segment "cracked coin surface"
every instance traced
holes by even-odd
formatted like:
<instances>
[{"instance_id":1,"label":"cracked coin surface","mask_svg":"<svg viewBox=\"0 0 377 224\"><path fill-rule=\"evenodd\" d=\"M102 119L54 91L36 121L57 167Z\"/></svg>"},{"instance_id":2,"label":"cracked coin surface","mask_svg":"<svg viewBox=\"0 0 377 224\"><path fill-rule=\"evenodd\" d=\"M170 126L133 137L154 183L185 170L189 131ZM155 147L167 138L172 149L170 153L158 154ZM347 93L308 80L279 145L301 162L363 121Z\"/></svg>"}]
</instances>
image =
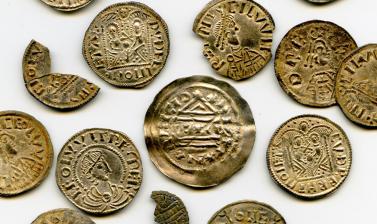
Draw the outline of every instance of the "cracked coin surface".
<instances>
[{"instance_id":1,"label":"cracked coin surface","mask_svg":"<svg viewBox=\"0 0 377 224\"><path fill-rule=\"evenodd\" d=\"M275 73L280 85L286 93L298 102L307 106L322 107L326 107L336 104L335 95L335 82L337 71L345 57L358 47L349 33L341 27L333 23L325 21L314 20L302 23L292 28L285 36L280 43L275 56Z\"/></svg>"},{"instance_id":2,"label":"cracked coin surface","mask_svg":"<svg viewBox=\"0 0 377 224\"><path fill-rule=\"evenodd\" d=\"M248 78L259 72L270 60L272 56L271 52L273 31L275 27L274 22L270 14L262 6L251 0L241 0L237 1L229 0L213 0L200 12L194 23L193 30L204 42L203 54L209 61L213 69L219 74L235 80L240 80Z\"/></svg>"},{"instance_id":3,"label":"cracked coin surface","mask_svg":"<svg viewBox=\"0 0 377 224\"><path fill-rule=\"evenodd\" d=\"M138 151L130 139L122 133L113 130L96 128L83 130L72 137L68 141L63 147L58 157L56 173L57 183L60 189L67 198L76 206L86 212L99 215L105 215L114 212L127 206L133 199L139 190L142 180L142 164Z\"/></svg>"},{"instance_id":4,"label":"cracked coin surface","mask_svg":"<svg viewBox=\"0 0 377 224\"><path fill-rule=\"evenodd\" d=\"M45 179L49 172L53 158L53 150L49 135L44 126L37 120L33 117L25 113L17 111L4 111L0 113L0 196L14 196L36 187Z\"/></svg>"},{"instance_id":5,"label":"cracked coin surface","mask_svg":"<svg viewBox=\"0 0 377 224\"><path fill-rule=\"evenodd\" d=\"M72 11L77 10L84 7L93 1L91 0L40 0L43 2L53 8L62 11Z\"/></svg>"},{"instance_id":6,"label":"cracked coin surface","mask_svg":"<svg viewBox=\"0 0 377 224\"><path fill-rule=\"evenodd\" d=\"M96 96L100 89L99 87L83 78L76 75L72 75L55 73L51 73L51 61L48 48L34 40L32 40L26 50L23 59L23 76L26 88L32 96L45 105L58 110L70 110L75 109L84 105L90 101Z\"/></svg>"},{"instance_id":7,"label":"cracked coin surface","mask_svg":"<svg viewBox=\"0 0 377 224\"><path fill-rule=\"evenodd\" d=\"M338 125L326 118L315 115L300 115L289 120L280 126L273 136L270 142L267 153L267 160L269 171L273 178L282 188L296 196L303 199L317 199L325 196L335 191L345 180L349 173L351 166L352 156L350 143L344 131Z\"/></svg>"},{"instance_id":8,"label":"cracked coin surface","mask_svg":"<svg viewBox=\"0 0 377 224\"><path fill-rule=\"evenodd\" d=\"M356 51L355 51L344 60L338 72L336 83L336 99L344 114L352 121L363 126L371 128L377 128L377 73L376 69L377 65L377 44L371 44L362 47Z\"/></svg>"},{"instance_id":9,"label":"cracked coin surface","mask_svg":"<svg viewBox=\"0 0 377 224\"><path fill-rule=\"evenodd\" d=\"M118 87L137 88L141 88L147 85L158 75L165 65L169 52L169 37L167 25L164 21L154 10L143 4L134 2L120 3L109 6L97 15L86 32L83 45L83 54L87 62L93 71L104 80L109 83Z\"/></svg>"},{"instance_id":10,"label":"cracked coin surface","mask_svg":"<svg viewBox=\"0 0 377 224\"><path fill-rule=\"evenodd\" d=\"M155 218L155 222L159 224L189 224L189 216L185 206L182 200L177 196L173 194L166 191L153 191L151 197L155 201L157 205L154 214Z\"/></svg>"},{"instance_id":11,"label":"cracked coin surface","mask_svg":"<svg viewBox=\"0 0 377 224\"><path fill-rule=\"evenodd\" d=\"M250 201L244 200L246 201L241 201L230 204L224 207L217 212L210 220L207 224L241 224L245 223L262 224L284 224L286 223L283 217L275 209L270 206L266 204L254 201Z\"/></svg>"},{"instance_id":12,"label":"cracked coin surface","mask_svg":"<svg viewBox=\"0 0 377 224\"><path fill-rule=\"evenodd\" d=\"M44 213L37 217L32 223L33 224L96 224L90 218L74 210L68 209L55 209L57 210L52 210Z\"/></svg>"},{"instance_id":13,"label":"cracked coin surface","mask_svg":"<svg viewBox=\"0 0 377 224\"><path fill-rule=\"evenodd\" d=\"M194 187L210 187L220 184L229 178L244 166L252 149L255 137L255 125L251 111L247 103L238 93L235 89L225 82L217 80L204 76L193 76L176 80L160 91L149 108L146 114L144 126L145 139L151 160L160 171L170 178L182 184Z\"/></svg>"}]
</instances>

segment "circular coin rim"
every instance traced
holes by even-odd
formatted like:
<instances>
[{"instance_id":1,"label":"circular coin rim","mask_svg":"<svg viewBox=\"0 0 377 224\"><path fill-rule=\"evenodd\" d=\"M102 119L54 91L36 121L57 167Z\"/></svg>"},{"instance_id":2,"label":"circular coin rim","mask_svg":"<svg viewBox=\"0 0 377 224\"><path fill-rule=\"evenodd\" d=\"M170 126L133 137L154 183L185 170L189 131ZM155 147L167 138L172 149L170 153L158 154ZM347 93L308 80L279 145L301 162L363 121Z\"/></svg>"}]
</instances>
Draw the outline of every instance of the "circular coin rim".
<instances>
[{"instance_id":1,"label":"circular coin rim","mask_svg":"<svg viewBox=\"0 0 377 224\"><path fill-rule=\"evenodd\" d=\"M111 214L117 212L126 207L133 201L137 194L140 190L142 184L143 176L143 169L142 162L139 151L133 142L127 135L122 132L110 129L104 128L87 128L89 129L84 129L78 132L68 139L61 149L58 155L56 166L56 170L55 175L56 179L56 183L62 194L74 205L78 208L85 212L89 214L101 216L102 215L106 215ZM83 206L77 204L72 198L67 195L64 189L62 189L59 169L59 162L63 153L63 151L71 141L80 135L92 131L97 131L110 132L121 135L122 137L128 141L128 143L134 147L135 151L139 157L140 167L140 176L141 176L139 188L138 190L135 190L135 194L133 198L127 203L124 204L124 205L114 209L110 210L101 211L89 209Z\"/></svg>"},{"instance_id":2,"label":"circular coin rim","mask_svg":"<svg viewBox=\"0 0 377 224\"><path fill-rule=\"evenodd\" d=\"M196 75L183 78L179 78L165 86L155 97L153 101L150 105L146 113L144 123L144 131L145 141L150 159L158 170L167 177L181 184L195 188L207 188L216 186L228 180L244 167L252 151L254 145L256 134L256 128L254 119L249 105L246 100L243 99L234 87L223 81L217 80L211 77ZM155 133L152 133L152 128L154 121L156 118L156 109L161 102L161 99L164 99L167 93L172 94L183 85L188 86L197 82L211 85L227 94L238 107L240 120L246 123L240 126L243 129L244 135L240 137L242 141L240 143L241 150L237 156L239 158L238 163L238 167L231 171L226 171L227 175L225 177L223 171L217 173L209 178L201 177L203 172L208 172L208 168L199 172L201 176L197 176L198 171L185 171L169 162L163 157L160 158L161 153L161 149L156 147L154 143ZM212 167L209 172L214 172ZM186 178L189 177L189 182Z\"/></svg>"},{"instance_id":3,"label":"circular coin rim","mask_svg":"<svg viewBox=\"0 0 377 224\"><path fill-rule=\"evenodd\" d=\"M32 122L34 126L38 127L46 139L46 159L47 163L45 168L43 172L39 175L39 177L35 179L35 181L28 186L18 190L19 191L5 192L5 193L0 191L0 197L8 197L15 196L20 194L25 193L37 187L42 184L42 182L46 179L50 172L50 171L53 161L54 152L52 143L48 132L41 122L31 115L24 112L13 110L10 110L6 111L0 111L0 117L5 116L15 116L24 117L31 121Z\"/></svg>"},{"instance_id":4,"label":"circular coin rim","mask_svg":"<svg viewBox=\"0 0 377 224\"><path fill-rule=\"evenodd\" d=\"M77 6L73 7L68 7L55 5L51 3L50 3L46 0L40 0L44 3L52 8L53 8L60 11L64 12L68 12L75 11L84 7L90 4L93 0L86 0L88 1L82 4L78 4Z\"/></svg>"},{"instance_id":5,"label":"circular coin rim","mask_svg":"<svg viewBox=\"0 0 377 224\"><path fill-rule=\"evenodd\" d=\"M146 86L152 82L161 72L164 68L166 64L169 57L170 51L170 40L168 26L164 19L154 10L150 7L145 4L137 2L132 1L126 2L116 3L108 6L97 14L88 27L85 33L82 48L82 53L87 63L94 73L100 77L104 81L114 86L122 88L133 88L137 89L142 88ZM119 7L126 7L131 6L140 8L140 9L148 12L154 16L156 20L160 22L167 38L166 49L166 55L165 59L161 65L160 64L159 69L155 74L151 76L145 81L132 84L123 82L123 83L117 81L113 81L107 78L100 72L94 66L89 60L90 56L87 50L88 40L87 36L88 36L91 29L94 23L96 23L98 18L108 11L114 8Z\"/></svg>"},{"instance_id":6,"label":"circular coin rim","mask_svg":"<svg viewBox=\"0 0 377 224\"><path fill-rule=\"evenodd\" d=\"M302 114L304 115L299 115L291 118L286 121L277 128L270 140L267 151L266 155L267 165L270 175L275 182L279 186L284 190L292 195L296 196L298 198L305 200L314 200L322 198L331 194L335 192L345 181L349 175L352 165L352 148L348 137L343 129L339 125L327 118L319 115L311 114ZM345 143L349 149L349 158L346 159L349 163L346 176L340 180L336 186L332 188L329 188L325 191L313 195L301 194L290 189L286 187L286 185L280 181L278 177L275 174L271 167L270 157L272 144L277 135L280 131L283 128L292 121L301 118L314 118L322 120L329 123L338 129L340 133L342 133L344 137Z\"/></svg>"},{"instance_id":7,"label":"circular coin rim","mask_svg":"<svg viewBox=\"0 0 377 224\"><path fill-rule=\"evenodd\" d=\"M217 211L216 211L214 215L212 215L212 216L208 222L208 224L211 224L216 217L224 210L236 205L242 204L243 203L255 205L259 206L264 207L270 210L280 217L282 219L283 223L283 224L287 223L286 222L284 218L276 209L269 205L265 203L260 202L252 200L241 200L229 204L223 207Z\"/></svg>"},{"instance_id":8,"label":"circular coin rim","mask_svg":"<svg viewBox=\"0 0 377 224\"><path fill-rule=\"evenodd\" d=\"M84 218L86 218L92 222L94 224L95 224L89 217L75 210L66 208L58 208L60 209L55 209L48 211L44 212L37 217L31 224L38 224L36 223L40 220L38 219L46 218L44 217L54 213L67 212L72 212Z\"/></svg>"},{"instance_id":9,"label":"circular coin rim","mask_svg":"<svg viewBox=\"0 0 377 224\"><path fill-rule=\"evenodd\" d=\"M340 75L341 71L343 71L346 64L350 59L356 55L369 48L373 48L377 50L377 44L368 44L356 49L345 58L342 63L337 73L335 89L335 96L337 103L341 109L344 115L352 122L365 128L377 128L377 122L375 122L376 124L374 125L369 124L371 123L365 122L364 122L360 119L356 119L341 102L342 101L342 97L339 92Z\"/></svg>"},{"instance_id":10,"label":"circular coin rim","mask_svg":"<svg viewBox=\"0 0 377 224\"><path fill-rule=\"evenodd\" d=\"M343 31L349 38L349 40L357 47L353 50L357 49L358 45L352 36L347 30L340 26L330 21L320 20L309 20L296 25L289 30L284 36L281 40L276 51L274 61L274 65L275 75L281 88L282 88L285 93L297 102L303 105L316 108L323 108L330 107L337 104L335 97L329 102L322 104L318 103L306 102L307 97L301 97L297 96L291 91L290 86L288 86L284 83L282 78L285 74L280 73L278 67L279 59L281 55L283 41L286 41L290 35L298 29L303 28L308 25L310 25L318 23L332 26ZM342 63L340 62L339 66L335 71L336 74L339 68L340 68ZM352 52L351 50L349 54ZM334 90L335 92L335 85Z\"/></svg>"}]
</instances>

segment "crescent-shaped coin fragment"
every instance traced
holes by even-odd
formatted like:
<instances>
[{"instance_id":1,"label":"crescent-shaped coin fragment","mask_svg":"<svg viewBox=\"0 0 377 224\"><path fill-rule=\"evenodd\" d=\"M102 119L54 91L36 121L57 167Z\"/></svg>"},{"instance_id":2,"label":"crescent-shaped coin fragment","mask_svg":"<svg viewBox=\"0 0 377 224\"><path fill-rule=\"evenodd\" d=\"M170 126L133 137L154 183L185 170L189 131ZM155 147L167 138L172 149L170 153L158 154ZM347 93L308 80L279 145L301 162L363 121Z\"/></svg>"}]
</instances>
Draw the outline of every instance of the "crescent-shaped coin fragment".
<instances>
[{"instance_id":1,"label":"crescent-shaped coin fragment","mask_svg":"<svg viewBox=\"0 0 377 224\"><path fill-rule=\"evenodd\" d=\"M96 224L90 218L74 210L70 209L56 209L44 213L38 216L32 223L33 224Z\"/></svg>"},{"instance_id":2,"label":"crescent-shaped coin fragment","mask_svg":"<svg viewBox=\"0 0 377 224\"><path fill-rule=\"evenodd\" d=\"M62 11L74 11L84 7L93 1L91 0L40 0L49 6L57 10Z\"/></svg>"},{"instance_id":3,"label":"crescent-shaped coin fragment","mask_svg":"<svg viewBox=\"0 0 377 224\"><path fill-rule=\"evenodd\" d=\"M155 216L155 221L159 224L189 224L189 216L186 208L182 200L177 196L166 191L153 191L151 197L157 204L154 214Z\"/></svg>"},{"instance_id":4,"label":"crescent-shaped coin fragment","mask_svg":"<svg viewBox=\"0 0 377 224\"><path fill-rule=\"evenodd\" d=\"M68 110L77 108L85 104L94 98L100 89L99 87L83 78L76 75L72 75L55 73L51 73L51 61L48 48L47 48L33 39L25 51L23 62L23 74L25 85L31 95L44 104L55 109L64 110Z\"/></svg>"}]
</instances>

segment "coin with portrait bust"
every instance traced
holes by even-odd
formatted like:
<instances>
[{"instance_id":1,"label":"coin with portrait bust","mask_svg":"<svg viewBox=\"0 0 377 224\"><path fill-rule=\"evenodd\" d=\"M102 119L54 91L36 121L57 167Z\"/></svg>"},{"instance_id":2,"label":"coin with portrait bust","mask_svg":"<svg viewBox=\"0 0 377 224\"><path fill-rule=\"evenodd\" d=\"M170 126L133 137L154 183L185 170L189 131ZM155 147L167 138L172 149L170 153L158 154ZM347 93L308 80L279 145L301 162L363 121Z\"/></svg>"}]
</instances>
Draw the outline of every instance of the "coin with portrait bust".
<instances>
[{"instance_id":1,"label":"coin with portrait bust","mask_svg":"<svg viewBox=\"0 0 377 224\"><path fill-rule=\"evenodd\" d=\"M309 106L318 107L327 107L336 104L335 95L335 80L337 71L339 68L343 59L354 50L358 47L349 33L341 27L331 22L316 20L312 20L300 24L292 28L284 37L280 43L276 52L275 61L275 73L280 85L285 92L299 103Z\"/></svg>"},{"instance_id":2,"label":"coin with portrait bust","mask_svg":"<svg viewBox=\"0 0 377 224\"><path fill-rule=\"evenodd\" d=\"M153 191L151 197L155 201L157 205L154 214L155 218L155 222L159 224L175 224L173 223L182 224L189 224L189 216L185 206L182 200L177 196L173 194L166 191Z\"/></svg>"},{"instance_id":3,"label":"coin with portrait bust","mask_svg":"<svg viewBox=\"0 0 377 224\"><path fill-rule=\"evenodd\" d=\"M113 130L96 128L94 129L87 129L80 132L71 137L63 147L58 156L56 174L57 184L64 195L77 207L88 213L99 215L104 215L112 213L127 206L133 199L139 190L142 180L142 164L138 151L130 139L124 134Z\"/></svg>"},{"instance_id":4,"label":"coin with portrait bust","mask_svg":"<svg viewBox=\"0 0 377 224\"><path fill-rule=\"evenodd\" d=\"M84 7L93 1L91 0L40 0L51 7L60 11L74 11Z\"/></svg>"},{"instance_id":5,"label":"coin with portrait bust","mask_svg":"<svg viewBox=\"0 0 377 224\"><path fill-rule=\"evenodd\" d=\"M270 142L267 153L267 158L268 168L272 177L278 185L288 192L302 199L317 199L325 196L333 192L340 187L348 175L350 171L352 159L351 147L347 136L341 127L328 119L317 115L302 115L290 119L279 127L273 136Z\"/></svg>"},{"instance_id":6,"label":"coin with portrait bust","mask_svg":"<svg viewBox=\"0 0 377 224\"><path fill-rule=\"evenodd\" d=\"M251 111L247 103L234 88L225 82L204 76L192 76L175 80L160 91L150 106L145 117L144 130L146 143L150 157L155 166L164 174L170 178L185 185L198 188L215 186L225 181L243 167L248 158L255 140L255 125Z\"/></svg>"},{"instance_id":7,"label":"coin with portrait bust","mask_svg":"<svg viewBox=\"0 0 377 224\"><path fill-rule=\"evenodd\" d=\"M90 218L74 210L70 209L56 209L44 213L37 217L32 223L33 224L96 224Z\"/></svg>"},{"instance_id":8,"label":"coin with portrait bust","mask_svg":"<svg viewBox=\"0 0 377 224\"><path fill-rule=\"evenodd\" d=\"M53 158L53 149L48 132L42 124L32 116L22 112L16 111L2 111L0 114L0 196L14 196L27 191L39 185L45 179L49 172Z\"/></svg>"},{"instance_id":9,"label":"coin with portrait bust","mask_svg":"<svg viewBox=\"0 0 377 224\"><path fill-rule=\"evenodd\" d=\"M275 209L270 206L266 204L254 201L244 200L245 201L240 201L232 203L224 207L215 213L207 224L241 224L245 223L262 224L284 224L286 223L283 217Z\"/></svg>"},{"instance_id":10,"label":"coin with portrait bust","mask_svg":"<svg viewBox=\"0 0 377 224\"><path fill-rule=\"evenodd\" d=\"M204 42L203 54L208 60L214 70L219 74L234 80L242 80L253 76L265 67L272 57L271 49L273 32L275 27L273 19L266 9L254 1L248 0L240 0L236 1L230 0L213 0L205 6L196 18L193 26L193 30Z\"/></svg>"},{"instance_id":11,"label":"coin with portrait bust","mask_svg":"<svg viewBox=\"0 0 377 224\"><path fill-rule=\"evenodd\" d=\"M86 32L83 43L83 54L88 64L95 73L107 82L117 87L136 88L141 88L149 84L162 70L166 62L169 52L169 37L167 25L163 19L151 8L141 3L133 2L119 3L111 5L99 13L92 22Z\"/></svg>"}]
</instances>

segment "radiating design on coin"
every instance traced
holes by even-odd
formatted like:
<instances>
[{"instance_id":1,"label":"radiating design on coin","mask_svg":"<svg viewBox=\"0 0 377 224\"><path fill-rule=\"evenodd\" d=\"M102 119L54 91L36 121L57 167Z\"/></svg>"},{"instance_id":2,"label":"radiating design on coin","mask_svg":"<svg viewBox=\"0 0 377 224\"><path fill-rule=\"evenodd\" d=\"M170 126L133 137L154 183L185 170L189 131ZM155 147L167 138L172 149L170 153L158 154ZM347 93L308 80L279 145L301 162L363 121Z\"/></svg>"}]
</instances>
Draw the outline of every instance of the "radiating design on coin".
<instances>
[{"instance_id":1,"label":"radiating design on coin","mask_svg":"<svg viewBox=\"0 0 377 224\"><path fill-rule=\"evenodd\" d=\"M52 210L44 213L37 217L32 223L33 224L96 224L90 218L74 210L68 209L55 209L57 210Z\"/></svg>"},{"instance_id":2,"label":"radiating design on coin","mask_svg":"<svg viewBox=\"0 0 377 224\"><path fill-rule=\"evenodd\" d=\"M268 167L273 178L281 187L294 195L304 199L314 199L322 197L336 190L344 181L348 175L351 167L352 156L350 143L345 133L338 125L327 119L316 115L302 115L291 119L286 122L277 130L272 138L268 149L267 156Z\"/></svg>"},{"instance_id":3,"label":"radiating design on coin","mask_svg":"<svg viewBox=\"0 0 377 224\"><path fill-rule=\"evenodd\" d=\"M65 196L75 205L79 208L89 213L102 215L114 212L128 205L134 198L140 187L142 179L142 166L139 153L135 146L127 136L119 132L107 129L86 129L73 136L63 147L58 157L56 174L58 186Z\"/></svg>"},{"instance_id":4,"label":"radiating design on coin","mask_svg":"<svg viewBox=\"0 0 377 224\"><path fill-rule=\"evenodd\" d=\"M245 164L251 151L255 137L255 126L251 111L246 101L242 99L236 90L227 83L203 76L194 76L187 78L179 79L166 86L156 97L146 114L144 128L146 142L151 159L158 169L163 173L176 181L189 186L198 187L208 187L217 185L229 178Z\"/></svg>"},{"instance_id":5,"label":"radiating design on coin","mask_svg":"<svg viewBox=\"0 0 377 224\"><path fill-rule=\"evenodd\" d=\"M163 19L154 11L144 4L132 2L120 3L112 5L100 12L90 25L85 35L83 46L83 53L86 60L89 65L95 73L107 82L118 87L141 88L148 84L160 73L166 62L169 52L169 39L167 26Z\"/></svg>"},{"instance_id":6,"label":"radiating design on coin","mask_svg":"<svg viewBox=\"0 0 377 224\"><path fill-rule=\"evenodd\" d=\"M47 131L41 123L33 117L22 112L14 111L4 111L0 113L0 196L11 196L19 194L29 190L39 185L48 174L52 162L53 154L53 148Z\"/></svg>"},{"instance_id":7,"label":"radiating design on coin","mask_svg":"<svg viewBox=\"0 0 377 224\"><path fill-rule=\"evenodd\" d=\"M78 76L65 74L51 73L51 64L49 50L41 44L33 40L32 40L25 52L23 60L23 76L26 87L30 94L42 103L55 109L64 110L68 110L77 108L85 104L94 98L97 94L99 90L99 87Z\"/></svg>"},{"instance_id":8,"label":"radiating design on coin","mask_svg":"<svg viewBox=\"0 0 377 224\"><path fill-rule=\"evenodd\" d=\"M242 224L246 223L259 224L284 224L286 223L284 219L275 209L270 206L266 204L254 201L240 201L228 205L219 210L210 220L207 224Z\"/></svg>"},{"instance_id":9,"label":"radiating design on coin","mask_svg":"<svg viewBox=\"0 0 377 224\"><path fill-rule=\"evenodd\" d=\"M193 31L204 40L204 45L203 54L209 61L212 67L218 74L237 80L248 78L254 75L262 69L271 59L272 36L274 28L274 23L272 18L268 12L260 5L250 0L241 0L237 1L229 0L214 0L207 5L197 17L193 27Z\"/></svg>"},{"instance_id":10,"label":"radiating design on coin","mask_svg":"<svg viewBox=\"0 0 377 224\"><path fill-rule=\"evenodd\" d=\"M151 197L157 204L154 214L155 216L155 222L159 224L189 224L189 218L188 213L184 204L180 198L175 195L165 191L153 191Z\"/></svg>"},{"instance_id":11,"label":"radiating design on coin","mask_svg":"<svg viewBox=\"0 0 377 224\"><path fill-rule=\"evenodd\" d=\"M337 101L346 116L352 121L367 127L371 127L376 128L377 126L377 50L377 44L371 44L363 47L354 52L344 60L338 72L336 83L336 95Z\"/></svg>"},{"instance_id":12,"label":"radiating design on coin","mask_svg":"<svg viewBox=\"0 0 377 224\"><path fill-rule=\"evenodd\" d=\"M285 36L281 42L276 53L275 62L275 72L279 83L286 93L302 104L310 106L321 107L327 107L335 104L335 79L337 71L343 59L351 52L357 48L355 41L344 29L333 23L324 21L312 20L298 25L292 28Z\"/></svg>"},{"instance_id":13,"label":"radiating design on coin","mask_svg":"<svg viewBox=\"0 0 377 224\"><path fill-rule=\"evenodd\" d=\"M40 0L42 1L46 4L54 8L55 9L62 11L72 11L80 9L92 2L92 0Z\"/></svg>"}]
</instances>

